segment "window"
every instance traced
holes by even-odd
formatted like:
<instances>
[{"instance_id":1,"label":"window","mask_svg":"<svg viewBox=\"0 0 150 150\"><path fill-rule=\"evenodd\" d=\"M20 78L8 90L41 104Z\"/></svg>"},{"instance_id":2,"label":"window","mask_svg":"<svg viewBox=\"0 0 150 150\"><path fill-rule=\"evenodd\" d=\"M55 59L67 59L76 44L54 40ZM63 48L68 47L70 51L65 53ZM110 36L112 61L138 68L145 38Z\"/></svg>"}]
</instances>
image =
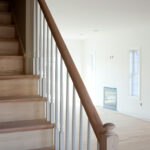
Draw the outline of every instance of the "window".
<instances>
[{"instance_id":1,"label":"window","mask_svg":"<svg viewBox=\"0 0 150 150\"><path fill-rule=\"evenodd\" d=\"M130 53L130 96L134 96L139 97L140 91L139 93L140 89L140 79L139 81L140 77L140 52L137 50L131 50Z\"/></svg>"}]
</instances>

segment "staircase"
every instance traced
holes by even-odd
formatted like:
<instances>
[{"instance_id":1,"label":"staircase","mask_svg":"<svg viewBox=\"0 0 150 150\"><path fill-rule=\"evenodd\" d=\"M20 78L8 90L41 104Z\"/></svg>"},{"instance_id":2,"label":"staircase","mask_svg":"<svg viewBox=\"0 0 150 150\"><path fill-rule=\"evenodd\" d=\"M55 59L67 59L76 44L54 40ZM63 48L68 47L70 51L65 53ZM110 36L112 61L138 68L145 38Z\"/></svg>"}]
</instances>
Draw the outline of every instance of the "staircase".
<instances>
[{"instance_id":1,"label":"staircase","mask_svg":"<svg viewBox=\"0 0 150 150\"><path fill-rule=\"evenodd\" d=\"M34 9L33 7L34 14L33 19L34 26L33 39L34 43L33 54L33 75L26 74L25 67L25 54L20 37L13 9L11 0L0 0L0 150L79 150L118 150L118 136L113 131L115 126L111 123L103 124L90 97L84 84L62 37L45 0L33 0ZM77 111L77 100L80 105Z\"/></svg>"},{"instance_id":2,"label":"staircase","mask_svg":"<svg viewBox=\"0 0 150 150\"><path fill-rule=\"evenodd\" d=\"M0 150L54 150L53 134L54 124L52 124L46 120L46 107L45 102L46 104L47 99L39 96L38 88L39 76L35 75L29 75L25 74L25 70L24 66L25 60L24 55L21 50L21 43L19 42L19 38L16 31L16 25L13 19L13 15L10 8L10 2L1 0L0 3Z\"/></svg>"}]
</instances>

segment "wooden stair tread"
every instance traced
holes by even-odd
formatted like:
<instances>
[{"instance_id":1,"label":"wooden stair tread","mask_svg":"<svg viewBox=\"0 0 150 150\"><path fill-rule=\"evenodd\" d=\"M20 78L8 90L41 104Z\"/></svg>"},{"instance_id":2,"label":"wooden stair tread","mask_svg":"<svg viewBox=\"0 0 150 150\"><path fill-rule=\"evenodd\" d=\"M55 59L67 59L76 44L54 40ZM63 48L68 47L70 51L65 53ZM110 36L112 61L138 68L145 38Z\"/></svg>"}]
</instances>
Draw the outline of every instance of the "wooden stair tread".
<instances>
[{"instance_id":1,"label":"wooden stair tread","mask_svg":"<svg viewBox=\"0 0 150 150\"><path fill-rule=\"evenodd\" d=\"M0 125L0 133L4 133L17 132L27 131L36 130L48 129L52 129L54 128L54 124L52 124L49 122L45 120L25 120L27 121L22 121L6 122L1 122Z\"/></svg>"},{"instance_id":2,"label":"wooden stair tread","mask_svg":"<svg viewBox=\"0 0 150 150\"><path fill-rule=\"evenodd\" d=\"M12 15L12 13L7 11L5 12L0 12L0 15Z\"/></svg>"},{"instance_id":3,"label":"wooden stair tread","mask_svg":"<svg viewBox=\"0 0 150 150\"><path fill-rule=\"evenodd\" d=\"M44 98L40 96L26 96L22 97L0 97L0 103L13 102L25 102L38 101L47 101L47 98Z\"/></svg>"},{"instance_id":4,"label":"wooden stair tread","mask_svg":"<svg viewBox=\"0 0 150 150\"><path fill-rule=\"evenodd\" d=\"M18 40L14 38L0 38L0 42L18 42Z\"/></svg>"},{"instance_id":5,"label":"wooden stair tread","mask_svg":"<svg viewBox=\"0 0 150 150\"><path fill-rule=\"evenodd\" d=\"M15 28L15 25L13 24L1 24L0 22L0 27L10 27Z\"/></svg>"},{"instance_id":6,"label":"wooden stair tread","mask_svg":"<svg viewBox=\"0 0 150 150\"><path fill-rule=\"evenodd\" d=\"M18 43L18 40L15 38L0 38L0 42L6 42L9 43L7 42L12 43Z\"/></svg>"},{"instance_id":7,"label":"wooden stair tread","mask_svg":"<svg viewBox=\"0 0 150 150\"><path fill-rule=\"evenodd\" d=\"M31 149L34 150L55 150L55 147L53 145L52 147L48 147L37 149Z\"/></svg>"},{"instance_id":8,"label":"wooden stair tread","mask_svg":"<svg viewBox=\"0 0 150 150\"><path fill-rule=\"evenodd\" d=\"M23 56L20 54L7 54L7 56ZM6 54L0 54L0 56L6 56Z\"/></svg>"},{"instance_id":9,"label":"wooden stair tread","mask_svg":"<svg viewBox=\"0 0 150 150\"><path fill-rule=\"evenodd\" d=\"M8 80L14 79L18 79L31 78L39 79L39 76L37 75L4 75L6 76L1 75L0 78L0 80L6 80L10 79Z\"/></svg>"},{"instance_id":10,"label":"wooden stair tread","mask_svg":"<svg viewBox=\"0 0 150 150\"><path fill-rule=\"evenodd\" d=\"M5 73L1 72L0 71L0 76L6 76L10 75L8 76L20 75L24 75L24 72L12 72L14 73L10 72L3 72Z\"/></svg>"},{"instance_id":11,"label":"wooden stair tread","mask_svg":"<svg viewBox=\"0 0 150 150\"><path fill-rule=\"evenodd\" d=\"M13 56L9 55L7 56L5 55L0 55L0 59L6 58L11 59L23 59L24 57L25 56L15 55L11 55Z\"/></svg>"}]
</instances>

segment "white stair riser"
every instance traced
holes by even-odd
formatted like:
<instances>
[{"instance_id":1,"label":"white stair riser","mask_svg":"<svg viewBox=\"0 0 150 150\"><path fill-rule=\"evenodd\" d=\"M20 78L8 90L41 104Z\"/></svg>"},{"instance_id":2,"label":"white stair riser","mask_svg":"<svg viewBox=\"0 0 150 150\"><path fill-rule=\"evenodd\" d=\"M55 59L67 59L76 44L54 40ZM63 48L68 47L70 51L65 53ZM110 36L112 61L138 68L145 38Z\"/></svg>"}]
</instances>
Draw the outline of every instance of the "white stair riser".
<instances>
[{"instance_id":1,"label":"white stair riser","mask_svg":"<svg viewBox=\"0 0 150 150\"><path fill-rule=\"evenodd\" d=\"M10 13L0 13L0 24L11 24L12 22L12 17Z\"/></svg>"},{"instance_id":2,"label":"white stair riser","mask_svg":"<svg viewBox=\"0 0 150 150\"><path fill-rule=\"evenodd\" d=\"M35 101L27 102L23 102L19 101L21 102L12 102L0 103L0 122L17 121L26 120L43 119L45 118L45 101Z\"/></svg>"},{"instance_id":3,"label":"white stair riser","mask_svg":"<svg viewBox=\"0 0 150 150\"><path fill-rule=\"evenodd\" d=\"M15 34L16 36L15 32L15 28L12 26L13 27L9 26L11 27L4 26L0 26L0 38L15 38Z\"/></svg>"},{"instance_id":4,"label":"white stair riser","mask_svg":"<svg viewBox=\"0 0 150 150\"><path fill-rule=\"evenodd\" d=\"M6 79L0 80L0 95L1 97L14 96L14 97L17 96L22 96L20 97L27 96L38 96L38 79L34 78L24 78L20 79Z\"/></svg>"},{"instance_id":5,"label":"white stair riser","mask_svg":"<svg viewBox=\"0 0 150 150\"><path fill-rule=\"evenodd\" d=\"M0 57L0 69L1 67L0 71L0 75L19 74L23 74L24 70L24 58L22 57L12 57L14 58L6 57Z\"/></svg>"},{"instance_id":6,"label":"white stair riser","mask_svg":"<svg viewBox=\"0 0 150 150\"><path fill-rule=\"evenodd\" d=\"M44 147L48 147L52 146L54 142L53 141L53 130L51 129L44 129L42 130L36 130L30 131L18 132L10 133L0 134L0 149L3 150L26 150L40 148Z\"/></svg>"},{"instance_id":7,"label":"white stair riser","mask_svg":"<svg viewBox=\"0 0 150 150\"><path fill-rule=\"evenodd\" d=\"M14 55L19 53L19 42L17 41L0 41L0 55Z\"/></svg>"}]
</instances>

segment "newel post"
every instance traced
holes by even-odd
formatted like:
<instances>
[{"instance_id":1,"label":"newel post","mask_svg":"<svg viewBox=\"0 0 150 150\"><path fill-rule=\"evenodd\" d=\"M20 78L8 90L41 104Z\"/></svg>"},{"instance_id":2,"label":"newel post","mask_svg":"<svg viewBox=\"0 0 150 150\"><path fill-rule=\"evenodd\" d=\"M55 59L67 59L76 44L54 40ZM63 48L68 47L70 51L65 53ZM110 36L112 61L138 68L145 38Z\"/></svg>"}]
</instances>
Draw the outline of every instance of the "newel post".
<instances>
[{"instance_id":1,"label":"newel post","mask_svg":"<svg viewBox=\"0 0 150 150\"><path fill-rule=\"evenodd\" d=\"M105 133L102 135L102 139L100 145L100 150L118 150L119 139L117 134L114 133L113 130L115 127L115 125L111 123L106 123L108 124L104 124L104 128L106 129Z\"/></svg>"}]
</instances>

